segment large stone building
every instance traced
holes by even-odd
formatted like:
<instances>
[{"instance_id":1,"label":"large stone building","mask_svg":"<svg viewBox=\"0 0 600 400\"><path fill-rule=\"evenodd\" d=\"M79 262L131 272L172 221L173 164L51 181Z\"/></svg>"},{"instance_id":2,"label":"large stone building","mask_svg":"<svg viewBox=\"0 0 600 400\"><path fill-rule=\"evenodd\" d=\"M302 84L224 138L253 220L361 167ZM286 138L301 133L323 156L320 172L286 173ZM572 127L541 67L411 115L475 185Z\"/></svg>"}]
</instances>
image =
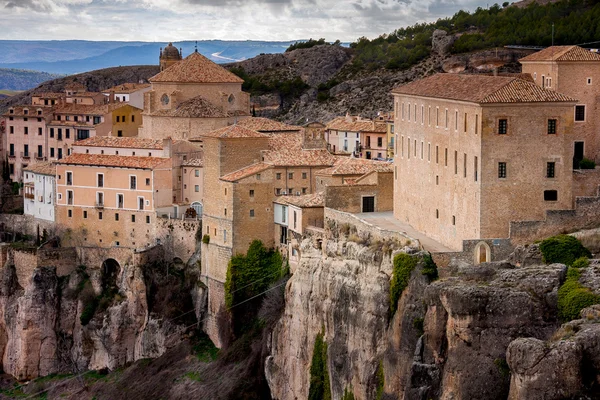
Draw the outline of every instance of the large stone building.
<instances>
[{"instance_id":1,"label":"large stone building","mask_svg":"<svg viewBox=\"0 0 600 400\"><path fill-rule=\"evenodd\" d=\"M150 79L152 89L145 94L143 120L139 133L139 137L158 139L169 137L176 139L186 139L233 124L239 119L249 116L249 94L242 91L242 79L198 53L194 53L182 60L174 60L164 65L161 57L161 72ZM168 46L162 53L167 52Z\"/></svg>"},{"instance_id":2,"label":"large stone building","mask_svg":"<svg viewBox=\"0 0 600 400\"><path fill-rule=\"evenodd\" d=\"M588 50L577 46L553 46L520 59L523 72L531 75L536 84L544 88L548 88L567 95L578 101L573 112L574 116L573 139L571 144L573 153L573 166L578 169L580 161L585 157L600 163L600 118L598 114L600 107L600 100L597 89L600 82L600 54Z\"/></svg>"},{"instance_id":3,"label":"large stone building","mask_svg":"<svg viewBox=\"0 0 600 400\"><path fill-rule=\"evenodd\" d=\"M510 221L539 220L544 218L546 210L573 208L572 183L572 148L575 99L519 78L470 75L438 74L394 89L396 140L394 186L394 216L450 248L462 250L463 240L485 238L508 238Z\"/></svg>"},{"instance_id":4,"label":"large stone building","mask_svg":"<svg viewBox=\"0 0 600 400\"><path fill-rule=\"evenodd\" d=\"M48 162L39 162L24 169L23 191L24 199L24 214L33 216L35 218L55 222L55 200L56 194L55 189L56 164Z\"/></svg>"}]
</instances>

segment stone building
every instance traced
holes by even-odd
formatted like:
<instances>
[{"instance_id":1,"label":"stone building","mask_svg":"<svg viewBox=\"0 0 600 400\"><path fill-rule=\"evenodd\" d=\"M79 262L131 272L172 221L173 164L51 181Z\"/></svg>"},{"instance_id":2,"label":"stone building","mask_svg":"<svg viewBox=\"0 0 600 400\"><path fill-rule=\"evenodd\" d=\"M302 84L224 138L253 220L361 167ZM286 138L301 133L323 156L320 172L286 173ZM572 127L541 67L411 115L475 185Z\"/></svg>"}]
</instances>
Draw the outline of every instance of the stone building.
<instances>
[{"instance_id":1,"label":"stone building","mask_svg":"<svg viewBox=\"0 0 600 400\"><path fill-rule=\"evenodd\" d=\"M344 117L338 117L326 124L325 131L325 139L329 145L329 149L335 154L348 155L352 154L354 157L370 159L377 158L387 158L387 133L388 129L385 120L377 120L363 119L359 116L353 116L347 115Z\"/></svg>"},{"instance_id":2,"label":"stone building","mask_svg":"<svg viewBox=\"0 0 600 400\"><path fill-rule=\"evenodd\" d=\"M169 43L164 49L160 49L159 59L160 71L162 71L175 64L182 60L182 51L177 49L172 43Z\"/></svg>"},{"instance_id":3,"label":"stone building","mask_svg":"<svg viewBox=\"0 0 600 400\"><path fill-rule=\"evenodd\" d=\"M396 144L394 163L394 217L453 249L462 250L463 240L486 238L508 238L510 221L543 220L546 210L569 209L573 207L572 184L572 142L574 134L574 98L517 78L471 75L439 74L398 87L393 90L395 112Z\"/></svg>"},{"instance_id":4,"label":"stone building","mask_svg":"<svg viewBox=\"0 0 600 400\"><path fill-rule=\"evenodd\" d=\"M115 102L122 102L127 103L139 109L144 109L144 94L150 90L151 88L150 84L138 83L125 83L110 88L101 92L106 96L107 100L113 97Z\"/></svg>"},{"instance_id":5,"label":"stone building","mask_svg":"<svg viewBox=\"0 0 600 400\"><path fill-rule=\"evenodd\" d=\"M522 71L531 75L535 83L544 88L548 88L567 95L578 100L573 112L574 116L573 137L571 145L573 154L573 167L578 168L580 162L584 157L600 163L600 118L598 114L600 103L598 96L598 85L600 85L600 54L588 50L577 46L553 46L520 59L522 66Z\"/></svg>"},{"instance_id":6,"label":"stone building","mask_svg":"<svg viewBox=\"0 0 600 400\"><path fill-rule=\"evenodd\" d=\"M139 132L139 137L159 139L170 137L174 139L188 139L203 133L230 125L243 118L249 116L249 94L242 91L242 79L198 53L194 52L184 59L165 65L160 73L150 79L151 90L145 93L143 119Z\"/></svg>"},{"instance_id":7,"label":"stone building","mask_svg":"<svg viewBox=\"0 0 600 400\"><path fill-rule=\"evenodd\" d=\"M41 219L54 222L55 220L55 188L56 164L48 162L40 162L24 168L23 190L24 200L24 214L32 216L37 219Z\"/></svg>"}]
</instances>

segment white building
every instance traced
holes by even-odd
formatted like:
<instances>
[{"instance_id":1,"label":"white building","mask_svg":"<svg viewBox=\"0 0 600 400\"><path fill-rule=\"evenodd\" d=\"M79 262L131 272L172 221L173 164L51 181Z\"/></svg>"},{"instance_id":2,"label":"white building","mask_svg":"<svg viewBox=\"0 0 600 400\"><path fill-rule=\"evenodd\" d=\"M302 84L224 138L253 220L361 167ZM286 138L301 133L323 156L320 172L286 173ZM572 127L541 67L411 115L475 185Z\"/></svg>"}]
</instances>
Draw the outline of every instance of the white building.
<instances>
[{"instance_id":1,"label":"white building","mask_svg":"<svg viewBox=\"0 0 600 400\"><path fill-rule=\"evenodd\" d=\"M54 163L46 162L39 162L26 167L23 172L24 182L24 188L23 192L24 198L24 215L31 215L36 218L55 222L55 185L56 167Z\"/></svg>"},{"instance_id":2,"label":"white building","mask_svg":"<svg viewBox=\"0 0 600 400\"><path fill-rule=\"evenodd\" d=\"M111 93L114 93L114 99L118 102L125 102L131 105L140 109L144 109L144 94L152 89L150 84L123 83L125 84L115 86L102 92L106 96L110 96Z\"/></svg>"}]
</instances>

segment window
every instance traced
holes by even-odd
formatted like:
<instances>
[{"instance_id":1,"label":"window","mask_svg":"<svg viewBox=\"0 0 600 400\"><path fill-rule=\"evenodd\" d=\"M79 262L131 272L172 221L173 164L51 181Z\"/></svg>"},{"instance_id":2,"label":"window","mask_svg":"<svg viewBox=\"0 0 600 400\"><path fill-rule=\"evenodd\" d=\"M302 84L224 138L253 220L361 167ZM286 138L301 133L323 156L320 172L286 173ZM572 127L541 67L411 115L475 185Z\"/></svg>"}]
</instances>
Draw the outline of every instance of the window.
<instances>
[{"instance_id":1,"label":"window","mask_svg":"<svg viewBox=\"0 0 600 400\"><path fill-rule=\"evenodd\" d=\"M14 157L15 155L14 144L10 144L9 152L9 156L13 156Z\"/></svg>"},{"instance_id":2,"label":"window","mask_svg":"<svg viewBox=\"0 0 600 400\"><path fill-rule=\"evenodd\" d=\"M555 162L547 162L547 166L546 175L547 178L554 178L555 176Z\"/></svg>"},{"instance_id":3,"label":"window","mask_svg":"<svg viewBox=\"0 0 600 400\"><path fill-rule=\"evenodd\" d=\"M432 144L428 143L428 160L430 163L431 159L431 145Z\"/></svg>"},{"instance_id":4,"label":"window","mask_svg":"<svg viewBox=\"0 0 600 400\"><path fill-rule=\"evenodd\" d=\"M249 197L254 197L254 190L249 190Z\"/></svg>"},{"instance_id":5,"label":"window","mask_svg":"<svg viewBox=\"0 0 600 400\"><path fill-rule=\"evenodd\" d=\"M281 173L276 173L276 178L277 180L281 180Z\"/></svg>"},{"instance_id":6,"label":"window","mask_svg":"<svg viewBox=\"0 0 600 400\"><path fill-rule=\"evenodd\" d=\"M138 210L144 210L144 197L138 197Z\"/></svg>"},{"instance_id":7,"label":"window","mask_svg":"<svg viewBox=\"0 0 600 400\"><path fill-rule=\"evenodd\" d=\"M69 209L68 212L68 217L71 218L72 216L72 210Z\"/></svg>"},{"instance_id":8,"label":"window","mask_svg":"<svg viewBox=\"0 0 600 400\"><path fill-rule=\"evenodd\" d=\"M117 123L120 122L120 116L116 116L116 121Z\"/></svg>"},{"instance_id":9,"label":"window","mask_svg":"<svg viewBox=\"0 0 600 400\"><path fill-rule=\"evenodd\" d=\"M478 114L476 114L475 117L475 134L478 134Z\"/></svg>"},{"instance_id":10,"label":"window","mask_svg":"<svg viewBox=\"0 0 600 400\"><path fill-rule=\"evenodd\" d=\"M150 186L150 178L146 178L145 180L146 186Z\"/></svg>"},{"instance_id":11,"label":"window","mask_svg":"<svg viewBox=\"0 0 600 400\"><path fill-rule=\"evenodd\" d=\"M87 212L85 209L83 212L83 218L86 219L87 219Z\"/></svg>"},{"instance_id":12,"label":"window","mask_svg":"<svg viewBox=\"0 0 600 400\"><path fill-rule=\"evenodd\" d=\"M150 216L146 216L146 222L148 225L151 221L151 220Z\"/></svg>"},{"instance_id":13,"label":"window","mask_svg":"<svg viewBox=\"0 0 600 400\"><path fill-rule=\"evenodd\" d=\"M498 178L506 178L507 176L507 163L505 162L499 162L498 165Z\"/></svg>"},{"instance_id":14,"label":"window","mask_svg":"<svg viewBox=\"0 0 600 400\"><path fill-rule=\"evenodd\" d=\"M302 194L306 194L307 192L307 188L302 188Z\"/></svg>"},{"instance_id":15,"label":"window","mask_svg":"<svg viewBox=\"0 0 600 400\"><path fill-rule=\"evenodd\" d=\"M557 201L558 199L558 195L556 190L545 190L544 193L544 201Z\"/></svg>"},{"instance_id":16,"label":"window","mask_svg":"<svg viewBox=\"0 0 600 400\"><path fill-rule=\"evenodd\" d=\"M224 216L227 216L227 208L224 208Z\"/></svg>"},{"instance_id":17,"label":"window","mask_svg":"<svg viewBox=\"0 0 600 400\"><path fill-rule=\"evenodd\" d=\"M11 163L9 165L9 173L10 175L14 175L14 165L15 164Z\"/></svg>"},{"instance_id":18,"label":"window","mask_svg":"<svg viewBox=\"0 0 600 400\"><path fill-rule=\"evenodd\" d=\"M458 111L455 111L455 131L458 131Z\"/></svg>"},{"instance_id":19,"label":"window","mask_svg":"<svg viewBox=\"0 0 600 400\"><path fill-rule=\"evenodd\" d=\"M302 172L302 179L307 179L307 173L306 172Z\"/></svg>"},{"instance_id":20,"label":"window","mask_svg":"<svg viewBox=\"0 0 600 400\"><path fill-rule=\"evenodd\" d=\"M195 185L194 187L194 191L198 193L199 191L199 185Z\"/></svg>"},{"instance_id":21,"label":"window","mask_svg":"<svg viewBox=\"0 0 600 400\"><path fill-rule=\"evenodd\" d=\"M261 174L259 173L260 174L256 174L256 179L259 180L261 179Z\"/></svg>"},{"instance_id":22,"label":"window","mask_svg":"<svg viewBox=\"0 0 600 400\"><path fill-rule=\"evenodd\" d=\"M131 122L135 122L135 117L133 114L131 117Z\"/></svg>"},{"instance_id":23,"label":"window","mask_svg":"<svg viewBox=\"0 0 600 400\"><path fill-rule=\"evenodd\" d=\"M474 181L477 182L478 180L478 158L476 155L474 158Z\"/></svg>"},{"instance_id":24,"label":"window","mask_svg":"<svg viewBox=\"0 0 600 400\"><path fill-rule=\"evenodd\" d=\"M421 142L421 159L425 158L424 157L424 144L425 143ZM379 158L379 153L378 156Z\"/></svg>"},{"instance_id":25,"label":"window","mask_svg":"<svg viewBox=\"0 0 600 400\"><path fill-rule=\"evenodd\" d=\"M449 118L448 109L445 109L445 128L448 129L449 125Z\"/></svg>"},{"instance_id":26,"label":"window","mask_svg":"<svg viewBox=\"0 0 600 400\"><path fill-rule=\"evenodd\" d=\"M464 175L465 179L467 176L467 156L465 152L464 154L463 161Z\"/></svg>"},{"instance_id":27,"label":"window","mask_svg":"<svg viewBox=\"0 0 600 400\"><path fill-rule=\"evenodd\" d=\"M28 135L28 127L24 127L24 134L27 135Z\"/></svg>"},{"instance_id":28,"label":"window","mask_svg":"<svg viewBox=\"0 0 600 400\"><path fill-rule=\"evenodd\" d=\"M590 77L588 77L586 81L587 81L587 85L591 85L592 83L592 78Z\"/></svg>"},{"instance_id":29,"label":"window","mask_svg":"<svg viewBox=\"0 0 600 400\"><path fill-rule=\"evenodd\" d=\"M42 145L38 145L37 157L40 158L44 157L43 156L43 147Z\"/></svg>"},{"instance_id":30,"label":"window","mask_svg":"<svg viewBox=\"0 0 600 400\"><path fill-rule=\"evenodd\" d=\"M447 168L448 165L448 148L445 148L445 159L444 163Z\"/></svg>"},{"instance_id":31,"label":"window","mask_svg":"<svg viewBox=\"0 0 600 400\"><path fill-rule=\"evenodd\" d=\"M457 174L458 172L458 164L457 166L458 159L457 161L458 157L457 152L456 150L454 153L454 173Z\"/></svg>"},{"instance_id":32,"label":"window","mask_svg":"<svg viewBox=\"0 0 600 400\"><path fill-rule=\"evenodd\" d=\"M578 122L585 121L585 105L576 105L575 108L575 121L580 121Z\"/></svg>"},{"instance_id":33,"label":"window","mask_svg":"<svg viewBox=\"0 0 600 400\"><path fill-rule=\"evenodd\" d=\"M124 206L124 195L122 194L117 194L117 208L123 208Z\"/></svg>"},{"instance_id":34,"label":"window","mask_svg":"<svg viewBox=\"0 0 600 400\"><path fill-rule=\"evenodd\" d=\"M66 139L70 139L70 129L65 129L65 135Z\"/></svg>"},{"instance_id":35,"label":"window","mask_svg":"<svg viewBox=\"0 0 600 400\"><path fill-rule=\"evenodd\" d=\"M119 221L119 214L117 213L115 213L115 221Z\"/></svg>"},{"instance_id":36,"label":"window","mask_svg":"<svg viewBox=\"0 0 600 400\"><path fill-rule=\"evenodd\" d=\"M281 189L280 188L276 188L276 195L280 195L281 193Z\"/></svg>"},{"instance_id":37,"label":"window","mask_svg":"<svg viewBox=\"0 0 600 400\"><path fill-rule=\"evenodd\" d=\"M436 219L439 219L439 209L436 209Z\"/></svg>"},{"instance_id":38,"label":"window","mask_svg":"<svg viewBox=\"0 0 600 400\"><path fill-rule=\"evenodd\" d=\"M43 130L40 126L38 129L38 135L42 135L43 134Z\"/></svg>"},{"instance_id":39,"label":"window","mask_svg":"<svg viewBox=\"0 0 600 400\"><path fill-rule=\"evenodd\" d=\"M452 216L452 225L456 225L456 217L454 216Z\"/></svg>"},{"instance_id":40,"label":"window","mask_svg":"<svg viewBox=\"0 0 600 400\"><path fill-rule=\"evenodd\" d=\"M50 157L53 158L55 157L55 150L54 148L50 148Z\"/></svg>"},{"instance_id":41,"label":"window","mask_svg":"<svg viewBox=\"0 0 600 400\"><path fill-rule=\"evenodd\" d=\"M103 219L103 212L99 212L98 215L98 219L101 220Z\"/></svg>"},{"instance_id":42,"label":"window","mask_svg":"<svg viewBox=\"0 0 600 400\"><path fill-rule=\"evenodd\" d=\"M117 137L121 137L123 136L123 132L122 130L118 130L117 133Z\"/></svg>"},{"instance_id":43,"label":"window","mask_svg":"<svg viewBox=\"0 0 600 400\"><path fill-rule=\"evenodd\" d=\"M436 163L439 163L439 146L436 145Z\"/></svg>"},{"instance_id":44,"label":"window","mask_svg":"<svg viewBox=\"0 0 600 400\"><path fill-rule=\"evenodd\" d=\"M97 186L99 187L103 187L104 181L104 174L97 174Z\"/></svg>"},{"instance_id":45,"label":"window","mask_svg":"<svg viewBox=\"0 0 600 400\"><path fill-rule=\"evenodd\" d=\"M464 113L464 131L466 134L467 130L467 113Z\"/></svg>"},{"instance_id":46,"label":"window","mask_svg":"<svg viewBox=\"0 0 600 400\"><path fill-rule=\"evenodd\" d=\"M498 122L498 134L507 134L507 128L508 122L507 124L507 119L500 119Z\"/></svg>"},{"instance_id":47,"label":"window","mask_svg":"<svg viewBox=\"0 0 600 400\"><path fill-rule=\"evenodd\" d=\"M73 185L73 173L71 172L66 172L66 185Z\"/></svg>"},{"instance_id":48,"label":"window","mask_svg":"<svg viewBox=\"0 0 600 400\"><path fill-rule=\"evenodd\" d=\"M254 217L255 216L254 209L251 209L249 212L249 216L252 217Z\"/></svg>"},{"instance_id":49,"label":"window","mask_svg":"<svg viewBox=\"0 0 600 400\"><path fill-rule=\"evenodd\" d=\"M135 190L137 187L137 180L136 176L130 176L130 188L131 190Z\"/></svg>"},{"instance_id":50,"label":"window","mask_svg":"<svg viewBox=\"0 0 600 400\"><path fill-rule=\"evenodd\" d=\"M547 134L556 134L557 120L555 119L549 119L548 122L547 130Z\"/></svg>"},{"instance_id":51,"label":"window","mask_svg":"<svg viewBox=\"0 0 600 400\"><path fill-rule=\"evenodd\" d=\"M136 222L136 220L135 215L131 215L131 222Z\"/></svg>"},{"instance_id":52,"label":"window","mask_svg":"<svg viewBox=\"0 0 600 400\"><path fill-rule=\"evenodd\" d=\"M288 179L293 179L293 172L289 172L291 173L288 173Z\"/></svg>"},{"instance_id":53,"label":"window","mask_svg":"<svg viewBox=\"0 0 600 400\"><path fill-rule=\"evenodd\" d=\"M378 137L377 140L377 145L378 147L382 147L383 145L383 139L382 137Z\"/></svg>"},{"instance_id":54,"label":"window","mask_svg":"<svg viewBox=\"0 0 600 400\"><path fill-rule=\"evenodd\" d=\"M9 129L10 134L14 134L14 126L10 126Z\"/></svg>"}]
</instances>

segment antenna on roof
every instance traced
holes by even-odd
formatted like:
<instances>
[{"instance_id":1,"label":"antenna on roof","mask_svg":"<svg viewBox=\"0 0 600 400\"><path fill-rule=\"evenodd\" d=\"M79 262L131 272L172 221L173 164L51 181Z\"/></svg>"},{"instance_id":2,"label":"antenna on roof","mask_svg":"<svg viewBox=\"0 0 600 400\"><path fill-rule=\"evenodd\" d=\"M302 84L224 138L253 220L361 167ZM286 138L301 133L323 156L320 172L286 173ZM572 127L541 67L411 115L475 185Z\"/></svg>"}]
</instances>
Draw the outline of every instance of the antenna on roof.
<instances>
[{"instance_id":1,"label":"antenna on roof","mask_svg":"<svg viewBox=\"0 0 600 400\"><path fill-rule=\"evenodd\" d=\"M552 46L554 46L554 23L552 23Z\"/></svg>"},{"instance_id":2,"label":"antenna on roof","mask_svg":"<svg viewBox=\"0 0 600 400\"><path fill-rule=\"evenodd\" d=\"M198 43L199 42L195 41L195 51L197 54L198 50Z\"/></svg>"}]
</instances>

